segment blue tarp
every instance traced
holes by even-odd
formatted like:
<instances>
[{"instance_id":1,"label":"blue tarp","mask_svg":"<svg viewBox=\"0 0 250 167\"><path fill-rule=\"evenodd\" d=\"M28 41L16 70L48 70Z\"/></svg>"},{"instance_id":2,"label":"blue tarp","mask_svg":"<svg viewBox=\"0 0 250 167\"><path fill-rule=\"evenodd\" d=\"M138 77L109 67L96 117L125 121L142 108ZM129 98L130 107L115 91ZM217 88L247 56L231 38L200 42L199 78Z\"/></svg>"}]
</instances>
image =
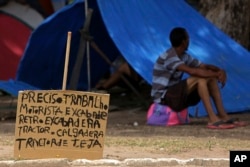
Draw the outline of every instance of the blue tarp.
<instances>
[{"instance_id":1,"label":"blue tarp","mask_svg":"<svg viewBox=\"0 0 250 167\"><path fill-rule=\"evenodd\" d=\"M195 57L206 63L213 64L225 69L228 75L227 85L221 90L226 111L231 112L238 112L250 109L250 85L250 70L249 66L250 62L250 55L248 51L217 28L196 11L183 0L125 0L110 0L108 1L98 0L98 4L104 21L110 35L121 52L127 60L143 78L151 84L152 78L152 72L153 64L160 54L170 47L168 39L169 33L172 28L178 26L185 27L190 35L190 41L189 53ZM197 106L189 108L190 114L194 116L198 110L198 116L202 116L207 115L201 103Z\"/></svg>"},{"instance_id":2,"label":"blue tarp","mask_svg":"<svg viewBox=\"0 0 250 167\"><path fill-rule=\"evenodd\" d=\"M70 81L73 67L74 67L80 40L80 31L83 27L85 19L85 7L83 1L79 0L71 5L65 7L46 19L32 34L27 46L19 67L17 75L17 80L19 80L43 89L62 89L64 67L67 37L68 30L72 32L70 51L70 56L68 68L68 84ZM109 58L112 61L121 53L117 50L107 32L102 20L97 6L96 1L91 1L87 4L94 10L91 21L90 28L90 35L93 36L96 43L100 48ZM109 65L92 49L90 50L91 74L91 83L93 87L109 68ZM78 86L78 90L85 90L88 88L87 57L85 54L84 58Z\"/></svg>"},{"instance_id":3,"label":"blue tarp","mask_svg":"<svg viewBox=\"0 0 250 167\"><path fill-rule=\"evenodd\" d=\"M227 84L222 90L223 101L228 112L236 112L249 110L250 91L249 87L250 75L249 62L250 64L250 57L249 52L236 42L231 39L207 20L191 7L183 0L96 0L89 0L89 6L94 9L96 15L92 18L90 34L94 36L95 41L112 61L120 52L137 72L150 84L152 80L152 69L156 58L170 46L168 39L169 32L173 27L180 26L185 27L190 35L190 47L188 52L197 58L204 62L217 65L225 69L228 74L228 79ZM84 4L81 0L64 8L44 21L33 33L27 46L26 51L20 64L17 76L17 80L22 81L43 89L60 89L62 84L66 39L67 31L73 32L71 48L69 70L69 74L71 74L79 44L79 34L78 30L83 26L84 20ZM91 58L91 74L92 82L94 85L97 81L108 68L109 65L102 60L97 54L92 51ZM78 89L83 90L87 88L87 79L86 60L85 58ZM202 105L200 104L189 109L190 114L194 116L197 109L199 117L207 115Z\"/></svg>"},{"instance_id":4,"label":"blue tarp","mask_svg":"<svg viewBox=\"0 0 250 167\"><path fill-rule=\"evenodd\" d=\"M39 90L39 88L33 86L21 81L18 81L11 79L7 81L1 81L0 84L0 91L2 91L8 94L9 94L14 97L18 97L18 95L19 91L30 90Z\"/></svg>"}]
</instances>

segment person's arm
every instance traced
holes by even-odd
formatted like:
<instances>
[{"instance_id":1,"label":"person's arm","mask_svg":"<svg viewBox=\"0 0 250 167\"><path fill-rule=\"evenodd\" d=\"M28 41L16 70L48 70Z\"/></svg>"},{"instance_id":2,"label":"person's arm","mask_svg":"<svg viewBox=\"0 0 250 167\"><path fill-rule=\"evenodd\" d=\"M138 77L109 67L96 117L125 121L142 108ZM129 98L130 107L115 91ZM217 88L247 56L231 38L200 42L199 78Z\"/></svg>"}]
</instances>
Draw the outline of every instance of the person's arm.
<instances>
[{"instance_id":1,"label":"person's arm","mask_svg":"<svg viewBox=\"0 0 250 167\"><path fill-rule=\"evenodd\" d=\"M219 67L213 65L207 64L202 64L204 63L200 64L200 66L198 67L203 68L209 70L211 70L217 72L221 70Z\"/></svg>"},{"instance_id":2,"label":"person's arm","mask_svg":"<svg viewBox=\"0 0 250 167\"><path fill-rule=\"evenodd\" d=\"M222 84L222 86L223 88L226 82L227 78L227 76L225 70L222 69L216 66L208 64L201 64L200 67L205 69L214 71L219 73L218 81Z\"/></svg>"},{"instance_id":3,"label":"person's arm","mask_svg":"<svg viewBox=\"0 0 250 167\"><path fill-rule=\"evenodd\" d=\"M184 64L182 64L178 66L177 69L177 70L185 72L192 76L202 77L206 78L213 77L217 78L219 77L219 73L215 71L204 69L206 68L196 67L198 68L192 67L190 67Z\"/></svg>"},{"instance_id":4,"label":"person's arm","mask_svg":"<svg viewBox=\"0 0 250 167\"><path fill-rule=\"evenodd\" d=\"M222 70L215 66L211 65L202 64L198 67L196 68L190 67L184 64L182 64L177 67L177 70L185 72L192 76L202 77L206 78L213 77L217 78L217 80L222 84L222 88L225 85L226 81L226 74L224 70Z\"/></svg>"}]
</instances>

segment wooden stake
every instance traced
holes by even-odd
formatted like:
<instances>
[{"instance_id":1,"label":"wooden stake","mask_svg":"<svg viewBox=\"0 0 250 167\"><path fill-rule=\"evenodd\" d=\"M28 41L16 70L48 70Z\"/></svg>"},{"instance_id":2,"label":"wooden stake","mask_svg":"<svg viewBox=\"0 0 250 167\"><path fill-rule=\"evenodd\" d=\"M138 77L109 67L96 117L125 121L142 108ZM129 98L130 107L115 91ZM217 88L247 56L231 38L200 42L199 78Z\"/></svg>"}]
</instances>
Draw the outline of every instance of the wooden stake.
<instances>
[{"instance_id":1,"label":"wooden stake","mask_svg":"<svg viewBox=\"0 0 250 167\"><path fill-rule=\"evenodd\" d=\"M69 56L70 50L70 46L72 33L69 31L67 35L67 44L66 48L65 61L64 70L63 83L62 90L66 90L67 79L68 69Z\"/></svg>"}]
</instances>

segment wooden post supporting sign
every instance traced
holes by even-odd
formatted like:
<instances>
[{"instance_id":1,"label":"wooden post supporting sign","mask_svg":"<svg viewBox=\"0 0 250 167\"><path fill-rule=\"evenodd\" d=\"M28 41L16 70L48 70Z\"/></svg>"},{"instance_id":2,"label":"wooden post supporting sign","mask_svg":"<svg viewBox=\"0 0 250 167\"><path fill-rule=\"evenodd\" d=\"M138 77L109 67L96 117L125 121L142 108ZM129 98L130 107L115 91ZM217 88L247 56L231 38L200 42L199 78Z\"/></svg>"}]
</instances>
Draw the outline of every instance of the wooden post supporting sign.
<instances>
[{"instance_id":1,"label":"wooden post supporting sign","mask_svg":"<svg viewBox=\"0 0 250 167\"><path fill-rule=\"evenodd\" d=\"M62 90L33 90L19 91L18 97L16 117L14 156L17 159L29 159L52 158L85 159L101 159L103 154L104 142L109 105L109 94L105 94L79 91L72 91L66 90L68 66L70 49L71 32L68 32L67 45L66 49L64 73Z\"/></svg>"}]
</instances>

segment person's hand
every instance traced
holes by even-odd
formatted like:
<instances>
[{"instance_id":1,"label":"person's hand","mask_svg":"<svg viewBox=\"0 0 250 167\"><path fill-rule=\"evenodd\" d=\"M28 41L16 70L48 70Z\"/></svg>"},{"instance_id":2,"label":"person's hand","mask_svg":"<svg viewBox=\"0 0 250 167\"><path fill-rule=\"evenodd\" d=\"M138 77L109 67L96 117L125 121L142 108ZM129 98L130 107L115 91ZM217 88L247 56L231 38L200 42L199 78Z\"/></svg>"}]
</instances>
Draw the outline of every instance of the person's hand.
<instances>
[{"instance_id":1,"label":"person's hand","mask_svg":"<svg viewBox=\"0 0 250 167\"><path fill-rule=\"evenodd\" d=\"M226 73L224 70L221 70L217 73L219 73L218 76L218 80L221 84L222 89L224 86L225 86L227 78Z\"/></svg>"}]
</instances>

